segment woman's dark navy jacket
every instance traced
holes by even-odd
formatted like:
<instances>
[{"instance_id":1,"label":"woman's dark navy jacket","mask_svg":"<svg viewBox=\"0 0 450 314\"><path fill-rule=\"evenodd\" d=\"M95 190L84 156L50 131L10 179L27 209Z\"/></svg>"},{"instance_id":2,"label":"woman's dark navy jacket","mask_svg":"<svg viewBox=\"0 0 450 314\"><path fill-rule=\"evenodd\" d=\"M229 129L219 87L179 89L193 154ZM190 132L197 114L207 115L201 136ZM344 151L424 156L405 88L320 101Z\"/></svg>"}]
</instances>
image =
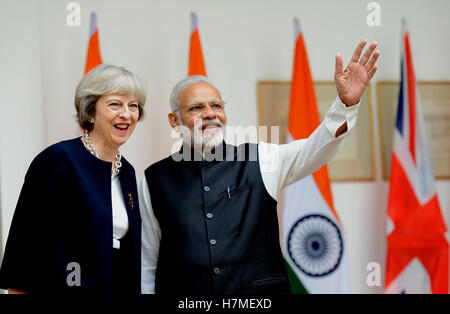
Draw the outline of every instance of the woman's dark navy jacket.
<instances>
[{"instance_id":1,"label":"woman's dark navy jacket","mask_svg":"<svg viewBox=\"0 0 450 314\"><path fill-rule=\"evenodd\" d=\"M38 293L110 293L112 285L112 237L113 231L111 185L111 163L100 160L86 150L80 138L77 138L55 144L46 149L35 158L27 172L14 215L0 272L0 288L9 288ZM130 293L140 293L141 253L141 222L135 173L134 168L123 158L119 176L129 221L128 235L131 239L132 247L131 262L135 291L124 291ZM76 273L73 262L79 264L81 282L81 286L73 286Z\"/></svg>"}]
</instances>

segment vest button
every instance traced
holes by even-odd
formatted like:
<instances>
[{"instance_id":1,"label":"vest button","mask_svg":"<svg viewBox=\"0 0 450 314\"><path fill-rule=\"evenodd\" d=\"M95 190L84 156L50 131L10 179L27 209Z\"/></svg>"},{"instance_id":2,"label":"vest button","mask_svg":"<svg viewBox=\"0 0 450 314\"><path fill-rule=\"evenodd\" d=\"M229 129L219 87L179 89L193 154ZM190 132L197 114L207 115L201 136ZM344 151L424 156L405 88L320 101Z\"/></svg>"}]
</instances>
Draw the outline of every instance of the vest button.
<instances>
[{"instance_id":1,"label":"vest button","mask_svg":"<svg viewBox=\"0 0 450 314\"><path fill-rule=\"evenodd\" d=\"M210 190L209 186L205 186L204 189L205 192L209 192Z\"/></svg>"},{"instance_id":2,"label":"vest button","mask_svg":"<svg viewBox=\"0 0 450 314\"><path fill-rule=\"evenodd\" d=\"M214 239L212 239L209 241L211 245L215 245L216 244L216 240Z\"/></svg>"},{"instance_id":3,"label":"vest button","mask_svg":"<svg viewBox=\"0 0 450 314\"><path fill-rule=\"evenodd\" d=\"M213 214L211 213L207 213L206 216L208 219L212 219L213 218Z\"/></svg>"},{"instance_id":4,"label":"vest button","mask_svg":"<svg viewBox=\"0 0 450 314\"><path fill-rule=\"evenodd\" d=\"M214 274L220 274L220 268L216 267L215 266L213 270Z\"/></svg>"}]
</instances>

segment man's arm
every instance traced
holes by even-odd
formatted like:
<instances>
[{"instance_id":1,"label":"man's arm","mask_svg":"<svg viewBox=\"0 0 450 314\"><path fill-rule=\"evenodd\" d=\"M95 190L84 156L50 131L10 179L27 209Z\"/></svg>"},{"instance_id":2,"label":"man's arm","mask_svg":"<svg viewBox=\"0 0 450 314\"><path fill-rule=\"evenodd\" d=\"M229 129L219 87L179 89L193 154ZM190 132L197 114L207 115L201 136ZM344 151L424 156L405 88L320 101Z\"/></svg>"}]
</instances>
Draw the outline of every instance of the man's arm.
<instances>
[{"instance_id":1,"label":"man's arm","mask_svg":"<svg viewBox=\"0 0 450 314\"><path fill-rule=\"evenodd\" d=\"M280 145L264 143L259 144L258 149L260 168L264 184L269 194L275 199L281 189L311 174L327 163L334 157L341 147L344 139L350 130L355 126L359 104L347 108L337 96L335 101L325 116L324 120L315 131L311 134L309 138L293 141L287 144ZM338 130L342 130L345 125L346 131L339 134Z\"/></svg>"},{"instance_id":2,"label":"man's arm","mask_svg":"<svg viewBox=\"0 0 450 314\"><path fill-rule=\"evenodd\" d=\"M342 56L337 53L336 60L335 73L334 77L338 96L335 102L328 112L324 120L308 139L297 140L285 145L277 145L261 143L258 148L260 168L265 186L271 196L276 199L279 191L286 186L291 184L312 173L331 160L338 151L346 134L354 127L356 120L356 115L360 100L370 80L377 70L376 62L380 53L375 50L377 43L372 43L361 58L362 52L367 41L363 39L358 45L348 65L344 71Z\"/></svg>"},{"instance_id":3,"label":"man's arm","mask_svg":"<svg viewBox=\"0 0 450 314\"><path fill-rule=\"evenodd\" d=\"M142 265L141 270L141 294L155 294L155 277L158 258L160 241L161 237L161 232L159 224L153 212L149 191L146 179L144 175L138 189L140 205L140 210L142 222L142 245L141 254L142 258L141 261Z\"/></svg>"}]
</instances>

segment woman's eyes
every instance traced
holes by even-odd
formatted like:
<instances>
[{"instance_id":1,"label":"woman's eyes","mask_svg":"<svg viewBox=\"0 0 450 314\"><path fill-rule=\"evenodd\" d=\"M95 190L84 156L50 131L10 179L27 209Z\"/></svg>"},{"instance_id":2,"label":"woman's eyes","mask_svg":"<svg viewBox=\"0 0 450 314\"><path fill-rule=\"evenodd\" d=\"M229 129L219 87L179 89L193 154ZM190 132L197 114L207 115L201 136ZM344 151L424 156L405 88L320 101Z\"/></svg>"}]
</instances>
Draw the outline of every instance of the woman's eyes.
<instances>
[{"instance_id":1,"label":"woman's eyes","mask_svg":"<svg viewBox=\"0 0 450 314\"><path fill-rule=\"evenodd\" d=\"M117 109L121 108L122 105L118 103L111 103L107 106L114 108L112 109ZM134 111L138 109L138 104L131 104L127 106L129 107L131 111Z\"/></svg>"}]
</instances>

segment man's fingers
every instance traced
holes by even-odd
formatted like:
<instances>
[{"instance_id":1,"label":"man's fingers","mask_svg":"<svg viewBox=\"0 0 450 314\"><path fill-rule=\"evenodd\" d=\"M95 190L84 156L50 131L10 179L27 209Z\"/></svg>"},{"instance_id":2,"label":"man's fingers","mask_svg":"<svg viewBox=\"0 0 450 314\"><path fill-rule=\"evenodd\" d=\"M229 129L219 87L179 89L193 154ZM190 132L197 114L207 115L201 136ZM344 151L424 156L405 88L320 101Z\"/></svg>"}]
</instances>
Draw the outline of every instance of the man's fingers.
<instances>
[{"instance_id":1,"label":"man's fingers","mask_svg":"<svg viewBox=\"0 0 450 314\"><path fill-rule=\"evenodd\" d=\"M359 63L362 65L365 65L369 59L377 45L378 45L377 42L373 42L364 54Z\"/></svg>"},{"instance_id":2,"label":"man's fingers","mask_svg":"<svg viewBox=\"0 0 450 314\"><path fill-rule=\"evenodd\" d=\"M369 80L371 80L378 68L375 64L375 67L374 65L368 73Z\"/></svg>"},{"instance_id":3,"label":"man's fingers","mask_svg":"<svg viewBox=\"0 0 450 314\"><path fill-rule=\"evenodd\" d=\"M358 61L360 57L364 47L368 40L364 39L358 45L352 57L350 62L358 62Z\"/></svg>"},{"instance_id":4,"label":"man's fingers","mask_svg":"<svg viewBox=\"0 0 450 314\"><path fill-rule=\"evenodd\" d=\"M365 66L366 71L369 71L375 64L380 54L380 53L378 50L374 52L374 53L369 61Z\"/></svg>"},{"instance_id":5,"label":"man's fingers","mask_svg":"<svg viewBox=\"0 0 450 314\"><path fill-rule=\"evenodd\" d=\"M339 75L338 76L342 75L343 71L343 59L341 55L339 54L336 55L335 66L335 75Z\"/></svg>"}]
</instances>

